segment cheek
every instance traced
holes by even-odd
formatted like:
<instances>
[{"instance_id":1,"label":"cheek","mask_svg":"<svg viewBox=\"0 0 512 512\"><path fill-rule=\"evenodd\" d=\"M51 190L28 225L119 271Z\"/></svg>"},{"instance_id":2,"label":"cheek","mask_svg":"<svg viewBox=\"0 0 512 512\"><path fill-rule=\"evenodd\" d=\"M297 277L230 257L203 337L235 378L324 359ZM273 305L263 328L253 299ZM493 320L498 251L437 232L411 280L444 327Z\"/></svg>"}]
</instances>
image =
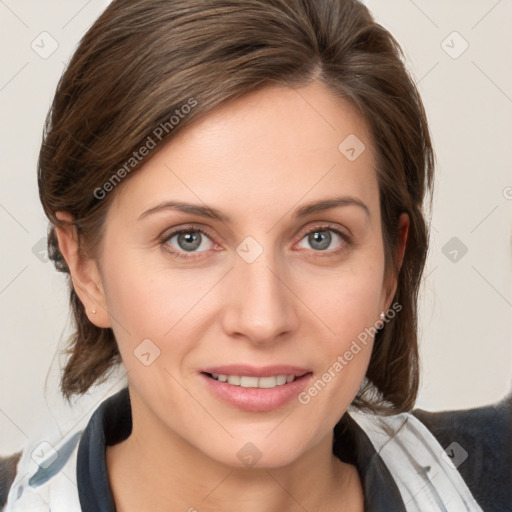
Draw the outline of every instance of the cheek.
<instances>
[{"instance_id":1,"label":"cheek","mask_svg":"<svg viewBox=\"0 0 512 512\"><path fill-rule=\"evenodd\" d=\"M339 270L309 276L304 272L300 285L302 291L300 295L304 298L304 302L320 319L326 333L330 332L334 344L347 341L375 323L380 312L379 308L382 299L384 266L382 261L372 257L355 258L350 264L340 266Z\"/></svg>"},{"instance_id":2,"label":"cheek","mask_svg":"<svg viewBox=\"0 0 512 512\"><path fill-rule=\"evenodd\" d=\"M215 274L196 271L171 269L158 263L153 265L147 261L142 262L136 256L131 258L125 255L120 258L113 257L104 265L105 293L108 310L112 320L112 325L122 355L130 355L143 340L150 339L162 350L177 336L181 339L177 348L187 346L185 332L192 329L201 315L207 302L202 300L214 286L219 277ZM125 364L129 362L129 357L123 357Z\"/></svg>"},{"instance_id":3,"label":"cheek","mask_svg":"<svg viewBox=\"0 0 512 512\"><path fill-rule=\"evenodd\" d=\"M316 333L311 331L309 336L316 337L322 357L324 371L320 376L320 381L305 398L305 402L317 394L317 390L328 388L325 398L329 395L333 403L342 410L352 401L366 372L370 359L380 311L379 306L381 301L384 266L376 257L359 258L357 263L345 267L338 272L332 273L323 281L317 277L303 281L303 296L308 298L307 302L310 309L316 313L320 321L316 323ZM327 409L325 414L333 414Z\"/></svg>"}]
</instances>

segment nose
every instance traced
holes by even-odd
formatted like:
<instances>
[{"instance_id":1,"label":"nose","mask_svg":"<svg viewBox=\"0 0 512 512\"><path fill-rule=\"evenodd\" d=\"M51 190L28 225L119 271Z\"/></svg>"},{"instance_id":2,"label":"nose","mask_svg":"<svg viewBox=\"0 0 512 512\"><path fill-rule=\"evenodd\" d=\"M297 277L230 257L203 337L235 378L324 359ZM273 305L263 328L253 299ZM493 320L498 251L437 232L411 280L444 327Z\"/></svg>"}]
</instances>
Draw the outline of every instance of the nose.
<instances>
[{"instance_id":1,"label":"nose","mask_svg":"<svg viewBox=\"0 0 512 512\"><path fill-rule=\"evenodd\" d=\"M224 282L223 296L225 300L222 315L224 331L231 336L249 339L252 343L261 345L271 343L280 336L280 339L296 330L298 326L300 302L294 294L290 273L286 271L284 264L278 266L269 251L264 251L254 262L249 263L237 255L233 269Z\"/></svg>"}]
</instances>

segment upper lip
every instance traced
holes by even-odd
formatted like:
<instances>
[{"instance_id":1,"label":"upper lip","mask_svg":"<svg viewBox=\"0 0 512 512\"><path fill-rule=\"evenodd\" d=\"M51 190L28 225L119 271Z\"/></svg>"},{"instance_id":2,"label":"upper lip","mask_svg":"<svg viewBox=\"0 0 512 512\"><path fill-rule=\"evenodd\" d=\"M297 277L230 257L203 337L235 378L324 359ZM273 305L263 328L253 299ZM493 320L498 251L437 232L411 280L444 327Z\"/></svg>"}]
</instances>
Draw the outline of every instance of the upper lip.
<instances>
[{"instance_id":1,"label":"upper lip","mask_svg":"<svg viewBox=\"0 0 512 512\"><path fill-rule=\"evenodd\" d=\"M238 364L236 365L226 365L206 368L201 370L203 373L218 374L244 376L265 377L283 375L294 375L297 377L303 376L311 371L302 367L287 365L274 365L262 367L256 367L248 365Z\"/></svg>"}]
</instances>

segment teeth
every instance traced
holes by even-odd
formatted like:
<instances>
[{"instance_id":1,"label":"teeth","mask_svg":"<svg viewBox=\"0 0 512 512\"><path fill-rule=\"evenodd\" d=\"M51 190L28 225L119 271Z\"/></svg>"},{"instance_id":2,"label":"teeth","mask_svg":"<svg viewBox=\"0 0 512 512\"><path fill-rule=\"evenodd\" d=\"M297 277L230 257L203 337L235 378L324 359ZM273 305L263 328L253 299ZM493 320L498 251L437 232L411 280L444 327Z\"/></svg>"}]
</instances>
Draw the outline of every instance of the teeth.
<instances>
[{"instance_id":1,"label":"teeth","mask_svg":"<svg viewBox=\"0 0 512 512\"><path fill-rule=\"evenodd\" d=\"M254 388L255 387L259 387L259 378L257 377L253 377L243 376L239 378L240 386L246 388L250 387ZM231 377L228 378L228 383L231 383L230 380ZM260 386L263 387L265 386Z\"/></svg>"},{"instance_id":2,"label":"teeth","mask_svg":"<svg viewBox=\"0 0 512 512\"><path fill-rule=\"evenodd\" d=\"M277 377L279 376L271 376L267 377L262 377L258 379L258 387L263 388L272 388L283 384L278 384ZM280 376L283 377L285 376Z\"/></svg>"},{"instance_id":3,"label":"teeth","mask_svg":"<svg viewBox=\"0 0 512 512\"><path fill-rule=\"evenodd\" d=\"M239 376L233 376L229 375L231 376L227 376L227 381L229 384L236 385L240 385L241 383L241 377Z\"/></svg>"},{"instance_id":4,"label":"teeth","mask_svg":"<svg viewBox=\"0 0 512 512\"><path fill-rule=\"evenodd\" d=\"M219 374L211 374L214 379L222 382L226 382L232 385L248 388L272 388L289 383L295 380L295 375L283 375L264 377L242 376Z\"/></svg>"}]
</instances>

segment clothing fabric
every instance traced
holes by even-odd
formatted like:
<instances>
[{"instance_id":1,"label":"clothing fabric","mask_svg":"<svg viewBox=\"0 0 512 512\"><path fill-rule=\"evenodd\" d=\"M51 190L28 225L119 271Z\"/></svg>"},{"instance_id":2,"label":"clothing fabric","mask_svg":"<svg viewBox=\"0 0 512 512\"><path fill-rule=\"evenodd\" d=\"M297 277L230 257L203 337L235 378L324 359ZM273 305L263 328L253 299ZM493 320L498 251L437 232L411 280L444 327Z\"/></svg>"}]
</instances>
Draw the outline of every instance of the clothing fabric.
<instances>
[{"instance_id":1,"label":"clothing fabric","mask_svg":"<svg viewBox=\"0 0 512 512\"><path fill-rule=\"evenodd\" d=\"M416 411L387 417L360 412L350 408L334 428L333 452L340 460L354 464L360 475L364 491L366 512L504 512L512 511L512 473L511 408L510 399L501 404L480 409L442 413ZM14 481L10 487L5 512L115 512L115 506L109 484L105 458L106 446L119 443L130 435L132 426L131 408L128 389L124 388L103 402L92 415L85 429L71 432L61 439L40 439L29 444L23 449ZM501 472L495 477L501 484L477 472L492 467ZM501 451L486 452L488 463L482 461L482 451L493 448Z\"/></svg>"}]
</instances>

